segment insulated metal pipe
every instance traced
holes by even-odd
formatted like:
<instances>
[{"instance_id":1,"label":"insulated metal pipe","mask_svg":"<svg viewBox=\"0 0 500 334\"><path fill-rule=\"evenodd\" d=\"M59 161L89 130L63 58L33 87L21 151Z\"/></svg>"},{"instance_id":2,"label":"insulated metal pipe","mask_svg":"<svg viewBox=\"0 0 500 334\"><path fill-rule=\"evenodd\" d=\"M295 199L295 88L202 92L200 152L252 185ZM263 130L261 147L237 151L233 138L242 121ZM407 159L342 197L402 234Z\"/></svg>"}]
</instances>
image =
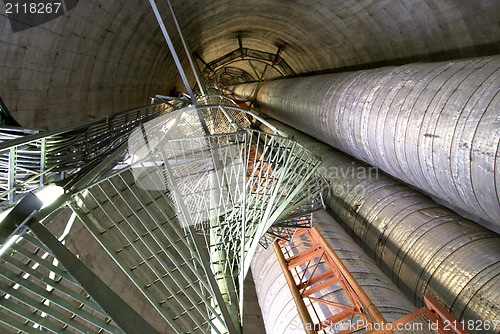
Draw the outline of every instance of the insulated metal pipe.
<instances>
[{"instance_id":1,"label":"insulated metal pipe","mask_svg":"<svg viewBox=\"0 0 500 334\"><path fill-rule=\"evenodd\" d=\"M416 308L381 271L354 241L325 210L314 214L313 223L341 261L382 315L389 323L413 312ZM304 327L296 307L279 263L271 246L269 250L259 248L252 262L251 268L256 286L256 291L267 334L279 334L304 333ZM347 303L346 296L340 288L330 288L324 299L334 302ZM317 309L317 312L326 314L330 311L323 309ZM310 311L311 316L315 316L315 312ZM319 320L314 317L313 319L317 324Z\"/></svg>"},{"instance_id":2,"label":"insulated metal pipe","mask_svg":"<svg viewBox=\"0 0 500 334\"><path fill-rule=\"evenodd\" d=\"M256 95L260 110L273 117L380 169L450 204L500 227L500 93L500 55L480 58L444 62L411 64L403 66L278 80L263 83ZM255 83L230 88L238 99L253 96L256 88Z\"/></svg>"},{"instance_id":3,"label":"insulated metal pipe","mask_svg":"<svg viewBox=\"0 0 500 334\"><path fill-rule=\"evenodd\" d=\"M423 303L422 298L425 294L430 293L459 320L472 320L492 323L500 318L500 236L475 223L460 216L436 203L427 197L384 174L375 168L368 166L309 136L275 121L269 121L275 126L293 136L296 141L322 158L322 164L318 171L324 175L330 183L330 189L325 198L325 203L333 215L413 303L420 307ZM491 326L490 331L477 331L477 333L496 333Z\"/></svg>"}]
</instances>

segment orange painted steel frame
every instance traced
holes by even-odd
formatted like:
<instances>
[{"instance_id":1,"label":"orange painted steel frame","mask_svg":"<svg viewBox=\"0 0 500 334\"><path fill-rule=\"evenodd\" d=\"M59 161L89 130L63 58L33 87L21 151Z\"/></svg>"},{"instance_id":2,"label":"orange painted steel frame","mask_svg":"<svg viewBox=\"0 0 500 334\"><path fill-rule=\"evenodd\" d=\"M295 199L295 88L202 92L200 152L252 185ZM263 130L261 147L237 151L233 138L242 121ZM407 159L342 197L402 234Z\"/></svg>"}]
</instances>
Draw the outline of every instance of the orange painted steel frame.
<instances>
[{"instance_id":1,"label":"orange painted steel frame","mask_svg":"<svg viewBox=\"0 0 500 334\"><path fill-rule=\"evenodd\" d=\"M353 319L354 315L360 316L363 320L363 324L374 322L385 324L385 320L358 284L315 227L310 228L298 229L291 244L282 241L273 243L273 247L297 307L306 332L310 334L349 318ZM304 298L338 308L342 310L337 314L324 320L319 324L314 324L304 302ZM312 297L312 295L334 284L339 284L353 305L346 305ZM290 270L305 263L306 267L297 284ZM284 256L282 248L293 247L300 250L298 253L288 258ZM327 267L326 271L317 274L316 271L320 263ZM311 276L305 281L305 273L311 268ZM340 333L349 333L357 328L353 327Z\"/></svg>"},{"instance_id":2,"label":"orange painted steel frame","mask_svg":"<svg viewBox=\"0 0 500 334\"><path fill-rule=\"evenodd\" d=\"M445 308L429 294L424 296L425 306L418 310L392 323L392 328L397 328L398 324L412 323L418 317L424 315L430 320L435 327L431 329L436 333L449 334L471 334L468 330L464 328L462 324L455 319ZM378 330L369 332L371 334L382 334L391 333L391 331L385 330ZM446 328L454 329L452 331Z\"/></svg>"},{"instance_id":3,"label":"orange painted steel frame","mask_svg":"<svg viewBox=\"0 0 500 334\"><path fill-rule=\"evenodd\" d=\"M318 330L339 322L357 314L364 320L361 326L365 326L374 321L381 325L380 328L389 327L383 317L332 249L318 230L314 226L310 228L297 228L292 244L282 240L273 243L273 247L291 292L307 334L316 334ZM392 323L390 328L395 328L399 324L409 323L414 319L423 315L438 327L433 329L436 333L451 334L471 334L459 322L430 295L424 295L426 306ZM323 321L319 324L314 324L304 300L305 298L339 308L341 312ZM353 306L351 306L311 297L315 293L327 288L334 284L339 284L350 300ZM290 269L306 264L303 275L299 279L299 283L297 284ZM286 259L282 249L287 247L292 247L300 250L298 253ZM367 331L371 334L389 334L393 331L385 329ZM322 273L315 274L320 262L330 268ZM347 334L361 328L353 325L350 329L342 331L338 334ZM308 279L304 280L305 274L310 268L312 272ZM454 332L447 329L447 327L453 328Z\"/></svg>"},{"instance_id":4,"label":"orange painted steel frame","mask_svg":"<svg viewBox=\"0 0 500 334\"><path fill-rule=\"evenodd\" d=\"M457 322L455 318L436 300L429 294L424 296L424 300L427 308L431 313L435 315L436 318L439 317L439 321L442 325L446 324L453 328L454 331L458 334L470 334L470 332L462 326L464 325L459 322ZM456 325L462 325L459 327Z\"/></svg>"}]
</instances>

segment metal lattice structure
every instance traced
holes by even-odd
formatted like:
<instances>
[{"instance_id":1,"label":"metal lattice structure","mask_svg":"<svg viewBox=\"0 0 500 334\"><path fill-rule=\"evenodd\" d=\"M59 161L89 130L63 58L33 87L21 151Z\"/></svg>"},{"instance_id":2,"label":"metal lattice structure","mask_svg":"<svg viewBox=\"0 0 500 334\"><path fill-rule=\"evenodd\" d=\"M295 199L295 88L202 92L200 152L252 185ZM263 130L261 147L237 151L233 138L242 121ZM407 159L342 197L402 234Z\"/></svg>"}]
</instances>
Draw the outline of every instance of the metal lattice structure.
<instances>
[{"instance_id":1,"label":"metal lattice structure","mask_svg":"<svg viewBox=\"0 0 500 334\"><path fill-rule=\"evenodd\" d=\"M268 239L274 228L285 229L301 216L322 208L321 193L328 184L315 172L320 163L319 159L289 138L279 134L268 134L251 129L248 112L233 105L205 105L176 110L141 126L129 137L128 160L129 166L86 188L75 196L70 206L88 228L168 323L179 333L202 332L232 332L240 327L242 296L241 286L259 241L269 231Z\"/></svg>"},{"instance_id":2,"label":"metal lattice structure","mask_svg":"<svg viewBox=\"0 0 500 334\"><path fill-rule=\"evenodd\" d=\"M173 104L162 103L144 107L128 110L77 125L51 131L44 131L13 128L0 128L0 204L12 204L15 200L29 192L47 183L56 181L78 171L92 160L97 160L119 147L122 142L127 140L131 132L137 125L153 119L175 109Z\"/></svg>"},{"instance_id":3,"label":"metal lattice structure","mask_svg":"<svg viewBox=\"0 0 500 334\"><path fill-rule=\"evenodd\" d=\"M273 247L304 326L305 332L309 334L323 334L338 333L343 334L356 333L389 334L421 334L425 333L434 334L470 334L463 324L459 322L430 295L424 295L425 307L389 324L360 286L334 251L315 226L308 228L296 228L289 239L282 236L278 236L283 240L273 243ZM336 291L335 299L330 296L331 291ZM292 231L288 230L286 236Z\"/></svg>"},{"instance_id":4,"label":"metal lattice structure","mask_svg":"<svg viewBox=\"0 0 500 334\"><path fill-rule=\"evenodd\" d=\"M210 333L212 329L217 333L223 332L218 329L220 323L226 326L222 315L213 302L220 298L206 269L207 256L204 252L200 254L194 246L196 242L196 235L181 227L171 201L163 189L155 190L144 190L143 185L150 180L148 173L142 178L135 180L130 168L124 170L88 188L83 192L78 194L70 205L84 224L171 327L178 333Z\"/></svg>"},{"instance_id":5,"label":"metal lattice structure","mask_svg":"<svg viewBox=\"0 0 500 334\"><path fill-rule=\"evenodd\" d=\"M98 333L123 333L110 318L106 312L86 293L75 279L65 269L58 266L58 261L47 247L32 234L28 233L23 235L1 259L0 282L0 322L8 326L2 328L2 333L38 333L42 331L56 333L69 332Z\"/></svg>"}]
</instances>

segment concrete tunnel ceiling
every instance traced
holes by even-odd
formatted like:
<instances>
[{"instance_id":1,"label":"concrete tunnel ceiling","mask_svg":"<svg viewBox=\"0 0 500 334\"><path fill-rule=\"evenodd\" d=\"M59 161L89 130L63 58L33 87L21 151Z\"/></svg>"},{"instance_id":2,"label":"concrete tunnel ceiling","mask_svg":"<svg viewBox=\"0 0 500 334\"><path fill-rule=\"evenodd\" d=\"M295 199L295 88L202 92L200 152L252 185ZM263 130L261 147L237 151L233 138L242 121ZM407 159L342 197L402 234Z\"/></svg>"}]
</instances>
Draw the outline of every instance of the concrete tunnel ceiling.
<instances>
[{"instance_id":1,"label":"concrete tunnel ceiling","mask_svg":"<svg viewBox=\"0 0 500 334\"><path fill-rule=\"evenodd\" d=\"M500 54L500 1L496 0L258 0L251 1L236 0L171 0L183 32L204 74L210 73L203 63L211 64L241 47L262 55L279 55L296 75L336 72L424 62L444 61ZM66 1L78 4L65 14L47 22L15 33L5 12L5 1L0 3L0 96L21 125L25 127L54 129L149 103L149 97L159 94L169 95L185 89L148 0L113 1L95 0ZM72 249L116 291L124 292L126 301L144 309L144 314L152 314L146 300L133 294L130 281L99 247L100 253L94 251L99 245L80 223L68 240L68 248ZM195 81L165 2L157 0L158 5L192 86ZM219 64L244 81L259 74L253 72L246 60ZM156 326L165 325L157 314L154 319L147 319ZM276 71L268 71L266 79L282 75ZM256 63L256 72L262 72L265 65ZM492 283L491 301L498 290ZM487 280L491 276L478 274L478 280ZM478 289L464 291L475 295ZM444 212L443 226L449 219ZM447 234L451 234L449 226L445 226ZM478 251L487 258L489 253ZM478 300L484 296L477 293ZM53 229L62 229L58 224Z\"/></svg>"},{"instance_id":2,"label":"concrete tunnel ceiling","mask_svg":"<svg viewBox=\"0 0 500 334\"><path fill-rule=\"evenodd\" d=\"M401 0L373 1L346 1L330 0L304 1L272 0L200 1L172 1L179 22L193 52L209 63L238 48L238 35L243 47L273 54L281 47L281 56L296 74L366 68L422 61L436 61L500 53L500 26L498 21L500 6L499 1L405 1ZM173 89L184 90L176 69L148 1L133 0L125 3L117 1L81 1L64 15L43 24L14 33L3 8L0 21L0 95L16 119L25 127L56 128L147 103L148 97L158 93L169 94ZM186 69L188 63L175 32L166 4L159 0L158 5ZM247 66L244 62L235 62L232 67ZM194 85L194 76L189 72L190 81Z\"/></svg>"}]
</instances>

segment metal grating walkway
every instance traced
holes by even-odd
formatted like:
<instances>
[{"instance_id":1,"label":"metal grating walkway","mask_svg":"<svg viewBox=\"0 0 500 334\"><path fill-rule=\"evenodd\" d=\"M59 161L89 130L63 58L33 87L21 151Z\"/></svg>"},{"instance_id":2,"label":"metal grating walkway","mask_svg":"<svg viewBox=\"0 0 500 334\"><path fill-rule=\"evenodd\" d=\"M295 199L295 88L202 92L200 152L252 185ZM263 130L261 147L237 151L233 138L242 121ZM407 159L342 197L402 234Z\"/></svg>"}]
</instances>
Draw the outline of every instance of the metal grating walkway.
<instances>
[{"instance_id":1,"label":"metal grating walkway","mask_svg":"<svg viewBox=\"0 0 500 334\"><path fill-rule=\"evenodd\" d=\"M19 331L23 333L40 333L40 331L47 331L55 333L70 332L88 332L123 333L111 320L107 314L81 287L66 270L58 266L58 262L47 248L35 237L31 234L24 234L22 238L12 246L11 251L3 256L1 260L0 281L0 289L2 293L0 300L0 321L9 326L2 328L2 333L14 333Z\"/></svg>"}]
</instances>

